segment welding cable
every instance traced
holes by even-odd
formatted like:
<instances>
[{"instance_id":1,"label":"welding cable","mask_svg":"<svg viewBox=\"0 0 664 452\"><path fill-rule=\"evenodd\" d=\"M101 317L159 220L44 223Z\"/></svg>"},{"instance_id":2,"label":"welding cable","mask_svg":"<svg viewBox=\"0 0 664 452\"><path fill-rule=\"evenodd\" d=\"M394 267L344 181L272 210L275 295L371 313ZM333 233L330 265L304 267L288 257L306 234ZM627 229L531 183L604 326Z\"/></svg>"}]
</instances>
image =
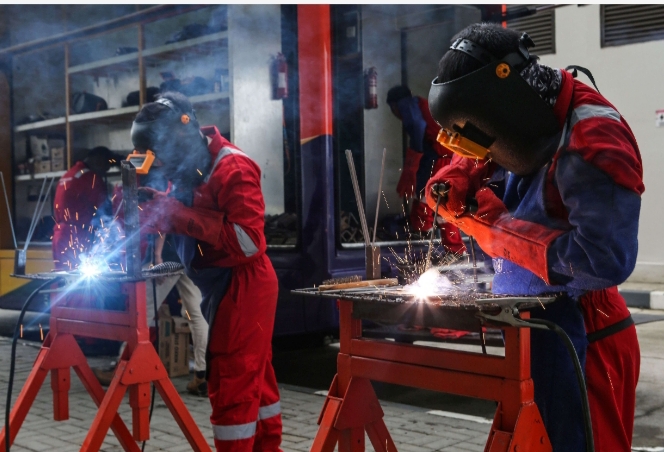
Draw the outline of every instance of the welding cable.
<instances>
[{"instance_id":1,"label":"welding cable","mask_svg":"<svg viewBox=\"0 0 664 452\"><path fill-rule=\"evenodd\" d=\"M558 335L564 343L573 362L581 396L586 440L586 452L595 452L590 409L586 385L580 362L572 341L564 330L559 326L553 322L541 319L529 319L522 321L532 324L543 325Z\"/></svg>"},{"instance_id":2,"label":"welding cable","mask_svg":"<svg viewBox=\"0 0 664 452\"><path fill-rule=\"evenodd\" d=\"M5 412L5 451L9 452L11 443L10 424L11 400L15 370L16 350L18 339L25 314L29 306L39 292L47 286L52 284L61 279L60 277L56 277L45 282L33 291L26 300L19 315L14 331L12 342L9 374Z\"/></svg>"}]
</instances>

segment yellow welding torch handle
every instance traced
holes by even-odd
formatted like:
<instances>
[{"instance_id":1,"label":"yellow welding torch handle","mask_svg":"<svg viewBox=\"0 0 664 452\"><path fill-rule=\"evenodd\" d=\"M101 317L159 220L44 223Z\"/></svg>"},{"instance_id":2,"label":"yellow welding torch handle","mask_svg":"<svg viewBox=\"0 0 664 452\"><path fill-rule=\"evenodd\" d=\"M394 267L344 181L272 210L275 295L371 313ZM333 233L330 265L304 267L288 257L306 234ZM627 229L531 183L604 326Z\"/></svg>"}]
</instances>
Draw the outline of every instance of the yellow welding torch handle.
<instances>
[{"instance_id":1,"label":"yellow welding torch handle","mask_svg":"<svg viewBox=\"0 0 664 452\"><path fill-rule=\"evenodd\" d=\"M136 168L136 174L143 175L148 174L149 170L153 163L155 159L155 155L153 151L147 150L145 154L139 152L134 149L133 153L127 156L127 160L134 160L133 164Z\"/></svg>"},{"instance_id":2,"label":"yellow welding torch handle","mask_svg":"<svg viewBox=\"0 0 664 452\"><path fill-rule=\"evenodd\" d=\"M484 159L490 151L488 149L476 143L469 139L462 136L457 132L451 133L444 129L441 129L438 134L437 141L443 146L453 152L463 157L477 159Z\"/></svg>"}]
</instances>

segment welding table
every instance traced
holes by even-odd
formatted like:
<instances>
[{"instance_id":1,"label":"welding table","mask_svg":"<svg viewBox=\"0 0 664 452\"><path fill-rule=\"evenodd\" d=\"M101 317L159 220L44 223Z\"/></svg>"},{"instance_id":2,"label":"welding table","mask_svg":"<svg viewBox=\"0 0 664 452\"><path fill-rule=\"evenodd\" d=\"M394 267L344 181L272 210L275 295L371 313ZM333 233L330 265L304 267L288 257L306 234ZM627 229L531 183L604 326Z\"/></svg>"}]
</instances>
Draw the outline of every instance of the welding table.
<instances>
[{"instance_id":1,"label":"welding table","mask_svg":"<svg viewBox=\"0 0 664 452\"><path fill-rule=\"evenodd\" d=\"M207 452L211 450L208 444L172 383L150 339L146 315L146 295L145 280L157 277L167 277L181 272L156 274L142 273L140 277L133 277L121 272L108 272L91 277L96 282L101 281L120 284L122 292L126 297L126 311L116 311L62 306L58 301L63 293L53 293L49 332L36 359L32 370L19 395L10 415L10 440L13 442L49 371L51 372L51 388L53 392L54 421L63 421L69 418L68 392L70 388L70 369L73 368L98 408L80 451L95 452L99 450L110 427L125 451L140 452L139 442L149 439L150 382L154 385L182 431L194 452ZM93 373L73 335L128 342L120 359L110 386L105 392ZM75 284L86 285L86 279L74 272L50 272L17 276L26 279L49 280L59 277ZM127 390L132 411L132 430L131 434L117 412ZM0 434L0 452L5 452L5 429Z\"/></svg>"},{"instance_id":2,"label":"welding table","mask_svg":"<svg viewBox=\"0 0 664 452\"><path fill-rule=\"evenodd\" d=\"M528 308L552 302L553 298L507 298L486 294L478 298L454 299L435 297L426 302L413 301L400 287L385 289L369 288L321 292L314 288L295 290L294 294L312 297L337 299L340 316L340 349L337 362L337 370L318 421L320 427L310 450L314 452L332 452L338 442L340 452L365 451L365 430L376 452L392 452L397 450L383 419L383 412L371 384L371 380L472 397L499 402L484 452L551 452L552 448L538 409L534 401L534 388L530 370L530 330L502 324L493 324L504 332L505 356L500 356L417 345L401 344L362 336L362 319L387 324L404 324L472 331L479 331L483 325L490 323L482 315L501 314L501 303L519 303L520 319L529 319Z\"/></svg>"}]
</instances>

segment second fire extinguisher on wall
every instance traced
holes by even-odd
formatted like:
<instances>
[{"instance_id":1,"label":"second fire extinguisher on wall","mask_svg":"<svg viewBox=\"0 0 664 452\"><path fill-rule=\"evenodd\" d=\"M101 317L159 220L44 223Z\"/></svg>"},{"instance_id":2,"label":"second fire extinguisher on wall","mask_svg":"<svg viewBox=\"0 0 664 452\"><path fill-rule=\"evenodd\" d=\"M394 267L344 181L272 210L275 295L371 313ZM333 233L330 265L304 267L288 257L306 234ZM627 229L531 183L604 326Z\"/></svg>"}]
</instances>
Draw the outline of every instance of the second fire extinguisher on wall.
<instances>
[{"instance_id":1,"label":"second fire extinguisher on wall","mask_svg":"<svg viewBox=\"0 0 664 452\"><path fill-rule=\"evenodd\" d=\"M279 53L273 58L271 66L272 96L275 100L287 98L288 96L288 65L285 56L281 53Z\"/></svg>"},{"instance_id":2,"label":"second fire extinguisher on wall","mask_svg":"<svg viewBox=\"0 0 664 452\"><path fill-rule=\"evenodd\" d=\"M371 67L364 71L364 80L365 102L365 109L374 109L378 108L377 83L377 72L375 67Z\"/></svg>"}]
</instances>

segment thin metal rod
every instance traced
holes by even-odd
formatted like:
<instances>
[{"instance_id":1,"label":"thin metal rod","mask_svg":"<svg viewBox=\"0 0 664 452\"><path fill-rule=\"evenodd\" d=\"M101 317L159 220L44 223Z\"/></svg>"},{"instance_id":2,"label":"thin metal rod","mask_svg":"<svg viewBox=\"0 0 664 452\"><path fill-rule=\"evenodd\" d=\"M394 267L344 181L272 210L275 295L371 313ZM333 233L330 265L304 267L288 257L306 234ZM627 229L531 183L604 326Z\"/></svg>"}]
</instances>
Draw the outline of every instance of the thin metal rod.
<instances>
[{"instance_id":1,"label":"thin metal rod","mask_svg":"<svg viewBox=\"0 0 664 452\"><path fill-rule=\"evenodd\" d=\"M474 247L474 238L471 236L469 236L469 240L470 244L471 252L472 259L473 269L474 282L476 283L478 282L477 269L477 265Z\"/></svg>"},{"instance_id":2,"label":"thin metal rod","mask_svg":"<svg viewBox=\"0 0 664 452\"><path fill-rule=\"evenodd\" d=\"M435 235L435 231L437 220L437 213L441 198L441 194L438 194L436 203L435 208L433 214L433 222L432 229L430 235L429 244L427 254L426 262L426 266L425 270L428 270L431 266L431 260L433 244L433 240Z\"/></svg>"},{"instance_id":3,"label":"thin metal rod","mask_svg":"<svg viewBox=\"0 0 664 452\"><path fill-rule=\"evenodd\" d=\"M359 185L357 175L351 150L347 149L345 152L348 163L354 191L359 215L362 229L365 240L366 246L371 246L366 217L361 197Z\"/></svg>"},{"instance_id":4,"label":"thin metal rod","mask_svg":"<svg viewBox=\"0 0 664 452\"><path fill-rule=\"evenodd\" d=\"M24 248L26 250L31 240L42 213L47 201L50 197L52 187L55 177L52 177L47 190L43 195L47 197L41 203L38 207L39 211L36 216L36 220L33 227L28 236L25 243ZM40 198L41 201L41 195Z\"/></svg>"},{"instance_id":5,"label":"thin metal rod","mask_svg":"<svg viewBox=\"0 0 664 452\"><path fill-rule=\"evenodd\" d=\"M43 193L47 180L48 179L44 178L42 184L41 188L33 214L26 238L26 241L24 245L24 250L26 250L28 246L30 236L37 217L40 204Z\"/></svg>"},{"instance_id":6,"label":"thin metal rod","mask_svg":"<svg viewBox=\"0 0 664 452\"><path fill-rule=\"evenodd\" d=\"M376 210L374 225L372 244L376 244L376 236L378 221L379 213L379 209L381 201L382 188L382 184L384 173L385 164L386 156L386 148L384 148L382 157L381 170L379 179Z\"/></svg>"},{"instance_id":7,"label":"thin metal rod","mask_svg":"<svg viewBox=\"0 0 664 452\"><path fill-rule=\"evenodd\" d=\"M0 172L0 179L2 183L3 190L6 203L7 211L14 244L14 249L18 249L17 241L14 228L13 222L10 205L8 200L8 196L3 174L4 173Z\"/></svg>"}]
</instances>

